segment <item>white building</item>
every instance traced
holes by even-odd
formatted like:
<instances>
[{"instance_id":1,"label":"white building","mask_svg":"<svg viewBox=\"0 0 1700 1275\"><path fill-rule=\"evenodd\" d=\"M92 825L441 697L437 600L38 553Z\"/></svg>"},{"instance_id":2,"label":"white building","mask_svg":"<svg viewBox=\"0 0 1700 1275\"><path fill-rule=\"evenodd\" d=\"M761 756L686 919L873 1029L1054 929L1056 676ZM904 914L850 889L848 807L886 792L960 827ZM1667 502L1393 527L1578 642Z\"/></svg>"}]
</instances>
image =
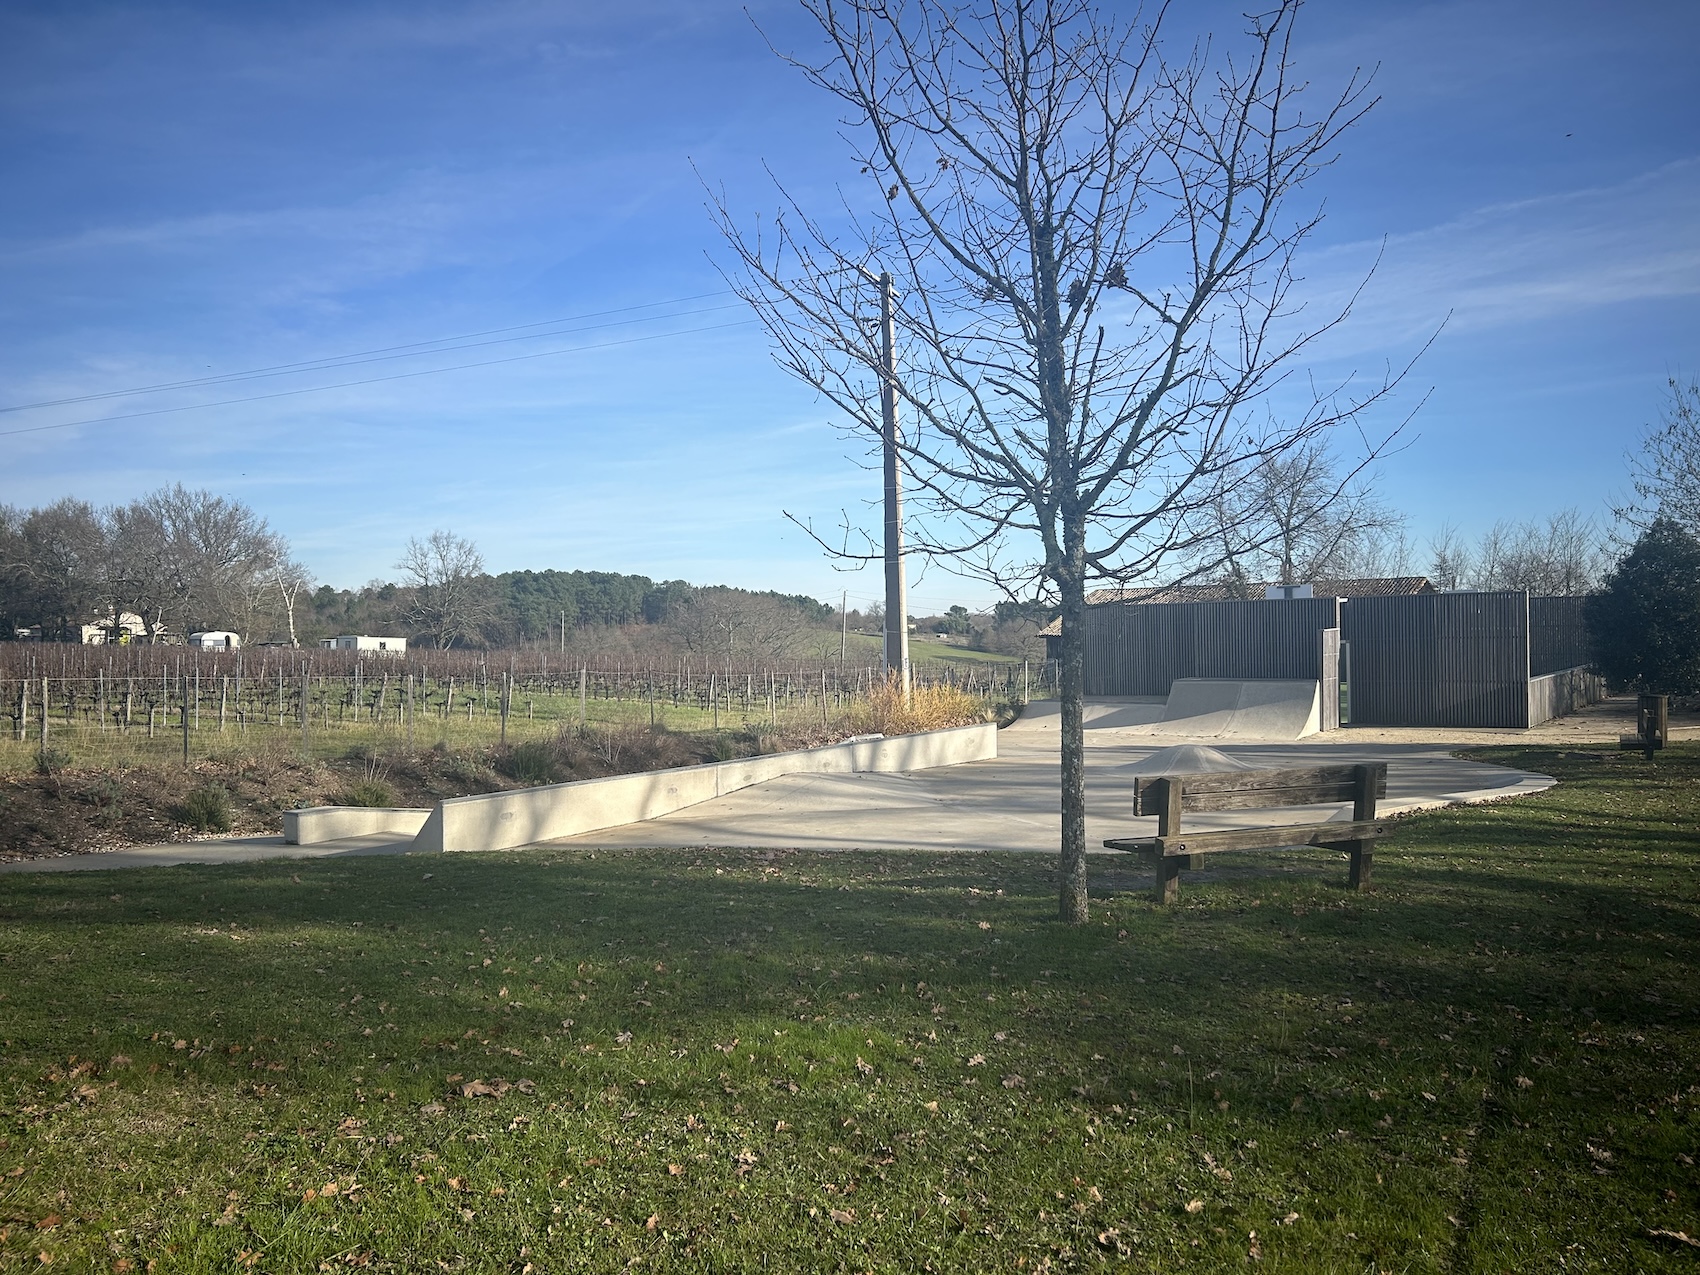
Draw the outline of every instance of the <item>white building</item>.
<instances>
[{"instance_id":1,"label":"white building","mask_svg":"<svg viewBox=\"0 0 1700 1275\"><path fill-rule=\"evenodd\" d=\"M361 635L344 635L331 638L321 639L319 644L323 649L350 650L400 656L405 654L407 646L406 638L386 637L377 637Z\"/></svg>"},{"instance_id":2,"label":"white building","mask_svg":"<svg viewBox=\"0 0 1700 1275\"><path fill-rule=\"evenodd\" d=\"M189 646L202 649L238 649L241 645L241 639L237 633L226 631L205 631L190 633L188 641Z\"/></svg>"},{"instance_id":3,"label":"white building","mask_svg":"<svg viewBox=\"0 0 1700 1275\"><path fill-rule=\"evenodd\" d=\"M81 625L82 643L90 645L98 645L116 642L122 644L144 640L147 633L147 626L139 615L127 611L119 614L115 620L111 615L96 623ZM156 635L163 634L164 625L156 625Z\"/></svg>"}]
</instances>

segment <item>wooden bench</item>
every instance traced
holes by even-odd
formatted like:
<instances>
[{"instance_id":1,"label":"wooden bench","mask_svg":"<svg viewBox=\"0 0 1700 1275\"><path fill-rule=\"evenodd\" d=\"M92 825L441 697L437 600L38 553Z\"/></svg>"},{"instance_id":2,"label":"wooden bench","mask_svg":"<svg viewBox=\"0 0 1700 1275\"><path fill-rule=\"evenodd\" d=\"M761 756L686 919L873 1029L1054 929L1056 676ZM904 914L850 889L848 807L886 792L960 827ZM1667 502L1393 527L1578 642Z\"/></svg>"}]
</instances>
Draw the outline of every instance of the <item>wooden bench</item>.
<instances>
[{"instance_id":1,"label":"wooden bench","mask_svg":"<svg viewBox=\"0 0 1700 1275\"><path fill-rule=\"evenodd\" d=\"M1157 836L1105 840L1104 847L1140 854L1155 861L1157 872L1156 898L1159 903L1174 903L1178 893L1179 871L1202 868L1205 856L1211 853L1266 850L1315 845L1337 847L1350 852L1349 886L1361 891L1370 885L1374 841L1389 832L1386 823L1376 821L1376 802L1386 794L1386 763L1292 769L1197 773L1138 780L1135 786L1135 814L1159 817ZM1353 805L1352 821L1277 825L1185 833L1181 818L1187 813L1275 809L1350 801Z\"/></svg>"}]
</instances>

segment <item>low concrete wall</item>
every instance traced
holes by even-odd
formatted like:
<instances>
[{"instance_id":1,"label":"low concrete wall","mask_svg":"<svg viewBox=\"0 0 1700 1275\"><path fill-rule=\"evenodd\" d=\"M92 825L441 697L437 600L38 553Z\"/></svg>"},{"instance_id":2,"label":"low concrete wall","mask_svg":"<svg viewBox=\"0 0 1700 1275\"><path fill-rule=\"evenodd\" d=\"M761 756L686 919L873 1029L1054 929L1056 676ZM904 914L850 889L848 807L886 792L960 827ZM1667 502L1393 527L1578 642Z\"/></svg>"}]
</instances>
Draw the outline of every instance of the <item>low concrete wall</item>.
<instances>
[{"instance_id":1,"label":"low concrete wall","mask_svg":"<svg viewBox=\"0 0 1700 1275\"><path fill-rule=\"evenodd\" d=\"M651 819L788 774L875 772L899 772L994 758L997 754L996 725L983 723L941 731L845 743L791 753L444 800L431 812L414 838L415 851L473 851L506 849Z\"/></svg>"},{"instance_id":2,"label":"low concrete wall","mask_svg":"<svg viewBox=\"0 0 1700 1275\"><path fill-rule=\"evenodd\" d=\"M1528 725L1532 727L1552 718L1570 714L1605 697L1604 679L1586 667L1574 667L1530 678L1528 692Z\"/></svg>"},{"instance_id":3,"label":"low concrete wall","mask_svg":"<svg viewBox=\"0 0 1700 1275\"><path fill-rule=\"evenodd\" d=\"M333 806L283 811L283 833L285 844L310 845L347 837L393 833L399 837L415 837L432 812L426 809L406 808L378 808Z\"/></svg>"}]
</instances>

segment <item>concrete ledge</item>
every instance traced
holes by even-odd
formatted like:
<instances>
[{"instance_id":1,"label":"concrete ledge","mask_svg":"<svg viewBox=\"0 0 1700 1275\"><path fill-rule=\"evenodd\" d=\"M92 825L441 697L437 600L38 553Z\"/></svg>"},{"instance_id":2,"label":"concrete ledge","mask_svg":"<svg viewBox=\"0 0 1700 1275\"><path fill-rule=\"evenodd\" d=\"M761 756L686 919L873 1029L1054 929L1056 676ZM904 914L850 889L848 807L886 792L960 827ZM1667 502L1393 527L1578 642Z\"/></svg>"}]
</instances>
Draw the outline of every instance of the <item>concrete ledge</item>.
<instances>
[{"instance_id":1,"label":"concrete ledge","mask_svg":"<svg viewBox=\"0 0 1700 1275\"><path fill-rule=\"evenodd\" d=\"M478 851L504 849L645 821L785 775L819 773L900 772L995 758L997 754L996 726L990 722L934 732L845 743L791 753L444 800L422 820L412 847L417 851Z\"/></svg>"},{"instance_id":2,"label":"concrete ledge","mask_svg":"<svg viewBox=\"0 0 1700 1275\"><path fill-rule=\"evenodd\" d=\"M1604 679L1584 665L1530 678L1528 688L1528 726L1533 727L1553 718L1568 715L1605 697Z\"/></svg>"},{"instance_id":3,"label":"concrete ledge","mask_svg":"<svg viewBox=\"0 0 1700 1275\"><path fill-rule=\"evenodd\" d=\"M426 809L408 808L380 808L332 806L283 811L283 840L287 845L310 845L350 837L380 834L394 834L406 837L416 836L432 812Z\"/></svg>"}]
</instances>

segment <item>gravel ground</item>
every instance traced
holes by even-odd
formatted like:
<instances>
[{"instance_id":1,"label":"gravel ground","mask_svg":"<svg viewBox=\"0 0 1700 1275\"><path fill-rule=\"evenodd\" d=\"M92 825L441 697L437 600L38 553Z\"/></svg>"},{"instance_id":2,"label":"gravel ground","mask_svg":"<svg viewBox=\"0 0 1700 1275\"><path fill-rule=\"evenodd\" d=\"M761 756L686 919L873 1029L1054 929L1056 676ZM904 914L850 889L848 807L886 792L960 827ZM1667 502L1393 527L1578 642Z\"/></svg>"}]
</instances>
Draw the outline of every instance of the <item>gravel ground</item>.
<instances>
[{"instance_id":1,"label":"gravel ground","mask_svg":"<svg viewBox=\"0 0 1700 1275\"><path fill-rule=\"evenodd\" d=\"M1616 696L1571 715L1554 719L1528 730L1352 726L1304 739L1306 744L1331 743L1348 746L1366 743L1420 743L1465 746L1484 745L1533 746L1606 745L1616 749L1620 736L1635 733L1636 701L1634 696ZM1700 739L1700 711L1673 709L1670 715L1671 739Z\"/></svg>"}]
</instances>

